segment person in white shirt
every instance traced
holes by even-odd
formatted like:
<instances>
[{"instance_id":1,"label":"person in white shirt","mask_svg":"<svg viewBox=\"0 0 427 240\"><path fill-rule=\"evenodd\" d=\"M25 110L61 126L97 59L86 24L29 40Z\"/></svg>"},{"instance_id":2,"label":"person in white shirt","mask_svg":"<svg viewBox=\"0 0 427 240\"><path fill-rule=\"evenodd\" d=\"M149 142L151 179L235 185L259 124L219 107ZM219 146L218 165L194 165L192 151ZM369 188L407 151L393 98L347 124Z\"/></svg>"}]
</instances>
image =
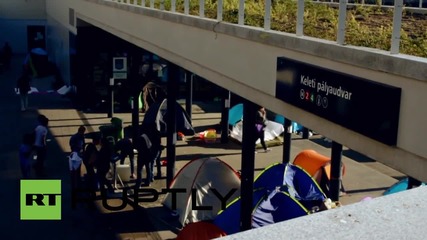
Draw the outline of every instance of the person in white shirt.
<instances>
[{"instance_id":1,"label":"person in white shirt","mask_svg":"<svg viewBox=\"0 0 427 240\"><path fill-rule=\"evenodd\" d=\"M47 128L49 120L46 116L42 115L39 115L38 118L39 125L36 127L34 131L35 137L34 147L36 152L37 159L35 165L35 170L37 175L40 176L44 174L44 162L46 157L47 151L46 142L46 138L48 130Z\"/></svg>"}]
</instances>

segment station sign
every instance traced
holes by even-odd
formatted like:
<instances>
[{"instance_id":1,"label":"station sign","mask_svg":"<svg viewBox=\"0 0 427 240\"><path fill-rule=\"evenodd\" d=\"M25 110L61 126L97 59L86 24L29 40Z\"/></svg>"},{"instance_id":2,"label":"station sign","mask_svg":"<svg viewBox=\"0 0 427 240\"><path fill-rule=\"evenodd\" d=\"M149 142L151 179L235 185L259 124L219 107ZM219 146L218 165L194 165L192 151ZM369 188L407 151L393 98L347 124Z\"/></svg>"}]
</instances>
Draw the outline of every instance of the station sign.
<instances>
[{"instance_id":1,"label":"station sign","mask_svg":"<svg viewBox=\"0 0 427 240\"><path fill-rule=\"evenodd\" d=\"M275 96L283 101L324 118L335 123L388 145L396 145L400 110L401 89L396 87L380 83L313 65L283 57L278 57L277 62L276 91Z\"/></svg>"}]
</instances>

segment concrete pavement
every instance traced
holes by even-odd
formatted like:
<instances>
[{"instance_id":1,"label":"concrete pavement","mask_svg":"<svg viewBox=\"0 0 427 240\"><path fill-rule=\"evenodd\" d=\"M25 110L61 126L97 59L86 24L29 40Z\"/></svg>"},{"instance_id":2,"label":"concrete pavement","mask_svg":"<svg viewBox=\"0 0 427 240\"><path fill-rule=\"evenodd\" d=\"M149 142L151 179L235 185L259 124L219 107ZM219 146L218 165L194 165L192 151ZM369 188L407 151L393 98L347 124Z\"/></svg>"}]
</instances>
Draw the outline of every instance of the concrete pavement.
<instances>
[{"instance_id":1,"label":"concrete pavement","mask_svg":"<svg viewBox=\"0 0 427 240\"><path fill-rule=\"evenodd\" d=\"M106 113L85 113L74 109L69 99L56 94L35 94L30 96L30 111L20 112L19 101L13 90L21 68L22 56L13 58L12 68L0 74L0 113L3 118L0 125L0 160L0 178L3 186L0 192L2 215L0 219L0 239L7 239L169 239L174 238L179 230L174 218L161 205L162 196L154 203L142 204L134 211L130 205L121 211L107 211L98 200L95 209L91 209L79 202L76 209L71 209L70 186L67 157L69 152L68 141L71 135L75 133L79 125L85 125L88 132L98 131L98 126L109 123ZM49 130L48 156L46 162L46 179L62 179L62 221L21 221L19 214L19 183L20 175L18 152L22 134L30 131L35 128L37 114L44 114L50 119ZM343 161L346 166L346 174L343 179L347 194L341 197L341 204L346 205L358 202L365 197L380 197L382 192L404 175L398 172L344 147ZM241 146L233 142L226 144L207 144L189 141L177 141L177 158L176 168L179 169L189 161L200 157L216 156L237 170L241 168ZM202 103L193 105L193 125L198 130L204 130L220 121L219 105ZM308 141L294 135L291 152L291 160L303 149L313 149L325 155L330 155L330 145L318 135ZM255 176L265 167L282 160L282 146L275 146L270 153L256 153ZM33 85L49 89L51 79L34 79ZM125 126L131 125L131 113L114 115L123 119ZM160 189L166 186L165 180L156 180L152 187ZM118 204L114 199L113 204ZM163 174L167 171L163 168Z\"/></svg>"}]
</instances>

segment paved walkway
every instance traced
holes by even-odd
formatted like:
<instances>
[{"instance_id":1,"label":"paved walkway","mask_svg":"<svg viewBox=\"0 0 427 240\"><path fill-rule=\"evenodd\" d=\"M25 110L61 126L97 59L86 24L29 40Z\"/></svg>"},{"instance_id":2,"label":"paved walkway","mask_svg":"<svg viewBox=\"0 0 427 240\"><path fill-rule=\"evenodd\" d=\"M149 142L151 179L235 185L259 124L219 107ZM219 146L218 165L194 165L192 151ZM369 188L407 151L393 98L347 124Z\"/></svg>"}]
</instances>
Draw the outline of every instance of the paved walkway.
<instances>
[{"instance_id":1,"label":"paved walkway","mask_svg":"<svg viewBox=\"0 0 427 240\"><path fill-rule=\"evenodd\" d=\"M90 209L84 204L78 204L76 209L71 209L68 164L66 157L69 153L68 140L81 124L87 127L88 132L98 131L98 126L109 123L106 114L94 113L85 113L75 110L68 99L56 94L35 94L30 96L30 111L20 112L19 101L13 90L21 68L22 56L13 58L12 68L0 74L0 114L3 118L0 127L0 178L3 187L0 191L1 206L0 239L173 239L179 230L169 212L161 206L161 200L150 204L142 204L135 211L129 206L123 210L113 212L104 209L98 200L96 209ZM46 164L46 179L62 179L62 221L21 221L19 214L19 185L20 173L18 151L22 134L30 131L35 128L37 114L44 114L49 118L48 153ZM404 175L345 148L343 160L346 165L347 173L343 180L347 193L340 201L345 205L360 201L365 196L376 197L381 196L382 192ZM177 146L177 170L190 160L207 156L217 156L239 171L241 159L241 146L232 142L225 144L203 144L192 142L178 141ZM219 112L211 112L203 105L194 105L193 116L193 125L198 129L203 130L214 124L219 123L220 116ZM308 141L295 136L292 146L291 159L303 149L311 148L326 155L330 155L330 145L318 137ZM282 159L282 146L278 146L268 153L256 154L255 175L265 167ZM48 90L50 84L49 79L37 79L32 82L41 89ZM131 113L114 115L124 119L124 126L131 125ZM165 187L165 179L155 181L152 187L159 189Z\"/></svg>"}]
</instances>

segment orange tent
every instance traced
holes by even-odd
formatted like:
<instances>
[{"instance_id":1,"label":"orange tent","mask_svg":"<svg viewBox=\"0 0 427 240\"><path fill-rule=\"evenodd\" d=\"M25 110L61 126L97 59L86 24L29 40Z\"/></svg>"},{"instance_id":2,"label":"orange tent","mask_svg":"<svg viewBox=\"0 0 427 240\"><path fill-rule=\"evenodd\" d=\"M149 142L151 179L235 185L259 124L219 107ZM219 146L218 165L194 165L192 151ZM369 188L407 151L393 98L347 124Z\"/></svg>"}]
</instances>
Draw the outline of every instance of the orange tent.
<instances>
[{"instance_id":1,"label":"orange tent","mask_svg":"<svg viewBox=\"0 0 427 240\"><path fill-rule=\"evenodd\" d=\"M203 221L199 221L201 222L196 222L187 224L180 232L177 236L176 240L207 240L221 237L226 236L226 233L217 226L212 223L207 222Z\"/></svg>"},{"instance_id":2,"label":"orange tent","mask_svg":"<svg viewBox=\"0 0 427 240\"><path fill-rule=\"evenodd\" d=\"M308 150L304 150L297 155L294 160L293 164L299 166L309 173L312 177L318 180L317 178L319 174L319 169L320 171L323 166L324 172L325 172L328 179L330 180L330 165L331 159L313 150L309 149ZM344 176L345 171L345 167L343 163L342 176Z\"/></svg>"}]
</instances>

